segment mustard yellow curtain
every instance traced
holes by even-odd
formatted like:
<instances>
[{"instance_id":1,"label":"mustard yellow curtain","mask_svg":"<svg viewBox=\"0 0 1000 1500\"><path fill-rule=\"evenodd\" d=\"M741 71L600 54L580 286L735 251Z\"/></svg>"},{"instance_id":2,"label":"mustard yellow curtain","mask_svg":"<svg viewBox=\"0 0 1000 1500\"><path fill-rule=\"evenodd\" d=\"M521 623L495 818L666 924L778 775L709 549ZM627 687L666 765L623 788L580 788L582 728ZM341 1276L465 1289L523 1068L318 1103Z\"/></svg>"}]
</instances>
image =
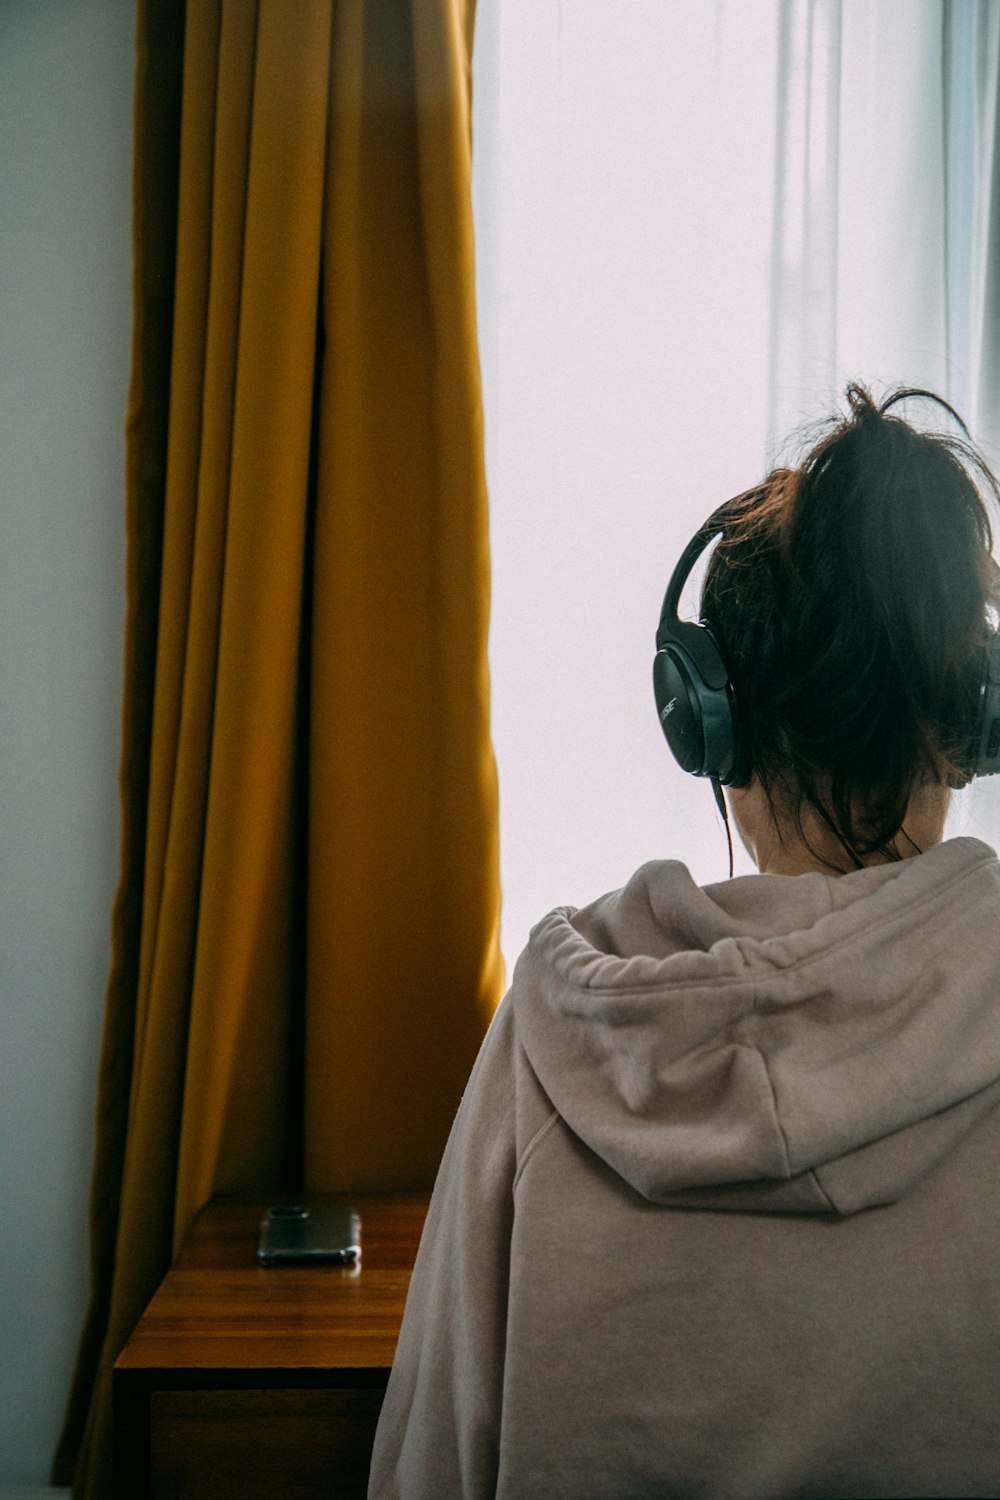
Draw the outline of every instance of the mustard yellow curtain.
<instances>
[{"instance_id":1,"label":"mustard yellow curtain","mask_svg":"<svg viewBox=\"0 0 1000 1500\"><path fill-rule=\"evenodd\" d=\"M470 72L475 0L144 0L138 14L134 207L135 323L127 440L129 595L122 777L123 845L100 1083L91 1219L92 1296L53 1478L94 1499L110 1492L110 1369L199 1208L216 1190L295 1187L401 1190L430 1184L476 1049L505 983L498 946L497 801L486 662L489 569L470 194Z\"/></svg>"}]
</instances>

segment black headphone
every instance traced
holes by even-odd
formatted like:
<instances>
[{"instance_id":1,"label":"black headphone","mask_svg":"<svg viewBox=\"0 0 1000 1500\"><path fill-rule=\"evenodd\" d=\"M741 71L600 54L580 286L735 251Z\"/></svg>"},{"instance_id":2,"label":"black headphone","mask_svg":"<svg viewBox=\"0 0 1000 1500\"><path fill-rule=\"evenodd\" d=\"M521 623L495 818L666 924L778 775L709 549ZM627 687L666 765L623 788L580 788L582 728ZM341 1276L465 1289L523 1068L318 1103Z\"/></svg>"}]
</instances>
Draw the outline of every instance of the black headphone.
<instances>
[{"instance_id":1,"label":"black headphone","mask_svg":"<svg viewBox=\"0 0 1000 1500\"><path fill-rule=\"evenodd\" d=\"M681 555L666 590L657 631L653 673L655 701L663 733L677 762L686 772L711 779L718 803L723 807L720 786L746 786L751 778L750 748L740 730L738 707L721 646L708 622L683 622L676 615L682 591L697 559L747 503L753 503L761 492L754 488L725 503L703 524ZM1000 633L994 631L986 649L986 666L979 697L978 722L970 743L966 770L970 777L1000 774Z\"/></svg>"},{"instance_id":2,"label":"black headphone","mask_svg":"<svg viewBox=\"0 0 1000 1500\"><path fill-rule=\"evenodd\" d=\"M995 631L992 636L987 651L987 665L980 693L980 709L978 726L970 748L970 763L967 769L971 777L1000 774L1000 631Z\"/></svg>"},{"instance_id":3,"label":"black headphone","mask_svg":"<svg viewBox=\"0 0 1000 1500\"><path fill-rule=\"evenodd\" d=\"M734 693L720 646L708 622L682 622L676 614L682 592L696 561L733 515L731 500L714 512L684 549L667 587L656 635L656 652L653 665L654 694L661 727L675 759L684 770L722 785L745 786L750 778L748 746L741 745Z\"/></svg>"}]
</instances>

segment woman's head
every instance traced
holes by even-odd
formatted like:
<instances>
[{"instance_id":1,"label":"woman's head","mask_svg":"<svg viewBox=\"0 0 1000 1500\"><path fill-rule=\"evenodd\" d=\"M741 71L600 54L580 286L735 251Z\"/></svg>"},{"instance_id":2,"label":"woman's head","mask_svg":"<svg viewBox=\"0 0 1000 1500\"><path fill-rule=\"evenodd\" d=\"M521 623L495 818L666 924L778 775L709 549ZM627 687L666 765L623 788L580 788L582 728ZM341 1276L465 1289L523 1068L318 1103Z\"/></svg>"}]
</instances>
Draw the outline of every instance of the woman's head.
<instances>
[{"instance_id":1,"label":"woman's head","mask_svg":"<svg viewBox=\"0 0 1000 1500\"><path fill-rule=\"evenodd\" d=\"M968 780L971 739L975 730L990 627L989 610L1000 604L987 501L1000 499L996 479L969 443L957 437L921 432L892 410L904 398L922 397L955 414L941 399L923 391L899 390L877 406L862 386L849 386L849 414L831 426L796 468L775 470L735 513L710 561L702 590L702 614L718 638L734 688L737 718L753 780L765 793L771 810L811 844L809 830L820 827L860 865L870 854L899 857L895 841L912 798Z\"/></svg>"}]
</instances>

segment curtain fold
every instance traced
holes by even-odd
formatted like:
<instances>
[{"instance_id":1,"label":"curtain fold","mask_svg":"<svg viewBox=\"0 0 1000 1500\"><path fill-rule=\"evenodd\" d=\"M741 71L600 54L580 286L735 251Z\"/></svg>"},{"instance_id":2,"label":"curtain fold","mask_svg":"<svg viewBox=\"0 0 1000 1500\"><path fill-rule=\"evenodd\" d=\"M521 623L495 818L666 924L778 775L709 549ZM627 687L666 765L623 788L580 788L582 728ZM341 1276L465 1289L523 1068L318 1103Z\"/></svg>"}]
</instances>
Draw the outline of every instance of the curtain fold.
<instances>
[{"instance_id":1,"label":"curtain fold","mask_svg":"<svg viewBox=\"0 0 1000 1500\"><path fill-rule=\"evenodd\" d=\"M768 452L773 452L805 410L835 398L838 344L838 269L840 117L842 78L843 0L778 0L778 55L768 380L769 395Z\"/></svg>"},{"instance_id":2,"label":"curtain fold","mask_svg":"<svg viewBox=\"0 0 1000 1500\"><path fill-rule=\"evenodd\" d=\"M803 416L832 406L849 378L927 386L948 395L993 460L1000 460L1000 180L997 140L1000 127L1000 10L992 0L948 0L913 8L904 28L893 0L779 0L779 68L777 94L768 453Z\"/></svg>"},{"instance_id":3,"label":"curtain fold","mask_svg":"<svg viewBox=\"0 0 1000 1500\"><path fill-rule=\"evenodd\" d=\"M988 0L954 0L944 7L946 125L949 376L953 397L994 464L1000 461L1000 152L997 147L1000 130L1000 9Z\"/></svg>"},{"instance_id":4,"label":"curtain fold","mask_svg":"<svg viewBox=\"0 0 1000 1500\"><path fill-rule=\"evenodd\" d=\"M430 1179L452 1114L458 1075L473 1052L502 988L498 903L493 893L497 860L496 775L489 741L486 654L489 596L486 503L472 263L469 76L470 8L444 0L341 6L337 10L323 290L328 344L320 402L319 492L331 502L317 506L311 729L306 1147L309 1179L332 1189ZM481 931L484 911L497 926Z\"/></svg>"},{"instance_id":5,"label":"curtain fold","mask_svg":"<svg viewBox=\"0 0 1000 1500\"><path fill-rule=\"evenodd\" d=\"M472 1060L505 983L498 945L497 802L486 664L489 570L470 200L470 0L208 0L186 6L141 0L138 31L135 182L135 331L128 431L129 618L122 769L123 855L100 1087L91 1216L92 1297L53 1477L88 1498L109 1493L111 1367L199 1209L216 1190L350 1187L356 1190L429 1187Z\"/></svg>"},{"instance_id":6,"label":"curtain fold","mask_svg":"<svg viewBox=\"0 0 1000 1500\"><path fill-rule=\"evenodd\" d=\"M944 390L947 382L946 329L944 101L942 71L942 6L937 3L911 7L904 26L894 0L779 0L780 57L777 96L767 459L774 460L781 440L804 421L835 408L849 379L860 378L876 388L903 383Z\"/></svg>"}]
</instances>

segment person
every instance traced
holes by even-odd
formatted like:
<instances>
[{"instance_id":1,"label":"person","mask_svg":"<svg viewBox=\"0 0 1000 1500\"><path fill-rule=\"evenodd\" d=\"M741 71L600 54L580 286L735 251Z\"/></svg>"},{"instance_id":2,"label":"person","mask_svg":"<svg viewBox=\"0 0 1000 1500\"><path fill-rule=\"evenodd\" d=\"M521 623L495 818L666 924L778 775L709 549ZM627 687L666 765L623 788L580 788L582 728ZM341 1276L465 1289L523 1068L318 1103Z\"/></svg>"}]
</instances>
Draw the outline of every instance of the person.
<instances>
[{"instance_id":1,"label":"person","mask_svg":"<svg viewBox=\"0 0 1000 1500\"><path fill-rule=\"evenodd\" d=\"M760 872L699 887L679 861L644 863L624 887L581 909L557 907L534 926L469 1081L437 1178L374 1446L370 1500L638 1500L1000 1495L1000 862L976 837L943 838L950 795L981 766L998 590L989 514L997 483L966 439L919 430L899 414L902 391L881 402L852 384L847 408L796 467L776 470L726 511L701 594L704 619L724 661L736 745L727 777L730 813Z\"/></svg>"}]
</instances>

